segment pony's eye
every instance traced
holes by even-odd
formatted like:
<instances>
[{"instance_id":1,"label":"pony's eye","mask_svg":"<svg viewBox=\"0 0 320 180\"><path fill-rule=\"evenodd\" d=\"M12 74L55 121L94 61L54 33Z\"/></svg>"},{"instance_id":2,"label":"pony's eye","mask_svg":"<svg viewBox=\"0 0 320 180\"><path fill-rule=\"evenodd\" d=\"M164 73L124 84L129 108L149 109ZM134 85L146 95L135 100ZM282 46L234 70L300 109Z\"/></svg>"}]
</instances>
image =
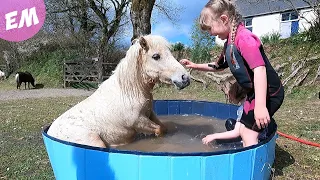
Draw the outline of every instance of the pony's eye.
<instances>
[{"instance_id":1,"label":"pony's eye","mask_svg":"<svg viewBox=\"0 0 320 180\"><path fill-rule=\"evenodd\" d=\"M160 59L160 55L158 54L154 54L152 57L153 59L158 60Z\"/></svg>"}]
</instances>

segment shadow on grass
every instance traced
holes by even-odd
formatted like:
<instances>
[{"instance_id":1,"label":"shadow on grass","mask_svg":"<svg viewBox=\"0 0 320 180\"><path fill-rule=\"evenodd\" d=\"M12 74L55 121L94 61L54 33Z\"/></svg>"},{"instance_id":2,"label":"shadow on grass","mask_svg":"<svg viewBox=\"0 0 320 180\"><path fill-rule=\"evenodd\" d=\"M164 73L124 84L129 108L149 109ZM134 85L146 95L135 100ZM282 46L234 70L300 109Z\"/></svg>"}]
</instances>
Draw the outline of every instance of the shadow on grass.
<instances>
[{"instance_id":1,"label":"shadow on grass","mask_svg":"<svg viewBox=\"0 0 320 180\"><path fill-rule=\"evenodd\" d=\"M283 176L283 169L293 164L295 161L294 157L289 153L276 144L276 150L275 148L276 154L276 156L274 164L275 171L274 172L274 176Z\"/></svg>"},{"instance_id":2,"label":"shadow on grass","mask_svg":"<svg viewBox=\"0 0 320 180\"><path fill-rule=\"evenodd\" d=\"M44 88L44 85L42 84L36 84L34 89L40 89Z\"/></svg>"}]
</instances>

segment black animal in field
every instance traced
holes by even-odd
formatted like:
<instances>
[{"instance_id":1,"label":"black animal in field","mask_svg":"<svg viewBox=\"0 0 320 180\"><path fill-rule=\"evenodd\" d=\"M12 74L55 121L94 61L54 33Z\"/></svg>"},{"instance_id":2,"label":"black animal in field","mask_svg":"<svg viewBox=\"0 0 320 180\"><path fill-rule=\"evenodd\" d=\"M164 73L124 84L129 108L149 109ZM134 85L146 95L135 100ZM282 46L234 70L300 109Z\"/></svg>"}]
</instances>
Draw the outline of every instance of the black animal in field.
<instances>
[{"instance_id":1,"label":"black animal in field","mask_svg":"<svg viewBox=\"0 0 320 180\"><path fill-rule=\"evenodd\" d=\"M28 89L30 89L30 82L31 84L35 89L35 81L32 75L30 74L32 73L26 72L17 72L15 76L15 78L17 85L17 89L20 89L21 84L24 82L25 84L25 90L26 88L26 83L28 83Z\"/></svg>"}]
</instances>

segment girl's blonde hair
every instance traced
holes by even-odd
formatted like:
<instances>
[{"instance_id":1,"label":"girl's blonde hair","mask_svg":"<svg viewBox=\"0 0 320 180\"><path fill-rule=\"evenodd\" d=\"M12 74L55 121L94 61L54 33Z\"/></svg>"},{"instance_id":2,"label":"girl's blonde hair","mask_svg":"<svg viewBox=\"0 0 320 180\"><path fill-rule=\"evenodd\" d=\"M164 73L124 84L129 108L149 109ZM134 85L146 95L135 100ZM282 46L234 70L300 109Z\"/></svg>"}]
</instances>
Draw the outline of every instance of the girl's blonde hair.
<instances>
[{"instance_id":1,"label":"girl's blonde hair","mask_svg":"<svg viewBox=\"0 0 320 180\"><path fill-rule=\"evenodd\" d=\"M225 13L228 15L232 22L231 38L231 42L233 45L234 41L235 35L237 28L239 24L242 20L242 16L239 13L236 8L236 6L233 0L209 0L209 1L205 6L201 12L199 21L200 27L203 31L210 29L211 27L211 22L216 18L220 16Z\"/></svg>"}]
</instances>

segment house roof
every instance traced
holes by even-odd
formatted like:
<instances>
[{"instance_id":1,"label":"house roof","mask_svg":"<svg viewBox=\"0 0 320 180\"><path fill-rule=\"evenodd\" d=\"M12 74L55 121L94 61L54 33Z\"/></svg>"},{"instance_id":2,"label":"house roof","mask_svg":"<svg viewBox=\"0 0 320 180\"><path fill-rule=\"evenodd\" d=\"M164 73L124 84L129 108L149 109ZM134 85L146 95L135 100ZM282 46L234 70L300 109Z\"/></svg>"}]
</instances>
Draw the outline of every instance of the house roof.
<instances>
[{"instance_id":1,"label":"house roof","mask_svg":"<svg viewBox=\"0 0 320 180\"><path fill-rule=\"evenodd\" d=\"M269 14L277 13L295 9L300 9L309 8L313 5L320 2L317 0L236 0L236 4L239 11L242 15L244 18L249 17L264 15ZM311 3L306 3L306 2L310 2Z\"/></svg>"}]
</instances>

